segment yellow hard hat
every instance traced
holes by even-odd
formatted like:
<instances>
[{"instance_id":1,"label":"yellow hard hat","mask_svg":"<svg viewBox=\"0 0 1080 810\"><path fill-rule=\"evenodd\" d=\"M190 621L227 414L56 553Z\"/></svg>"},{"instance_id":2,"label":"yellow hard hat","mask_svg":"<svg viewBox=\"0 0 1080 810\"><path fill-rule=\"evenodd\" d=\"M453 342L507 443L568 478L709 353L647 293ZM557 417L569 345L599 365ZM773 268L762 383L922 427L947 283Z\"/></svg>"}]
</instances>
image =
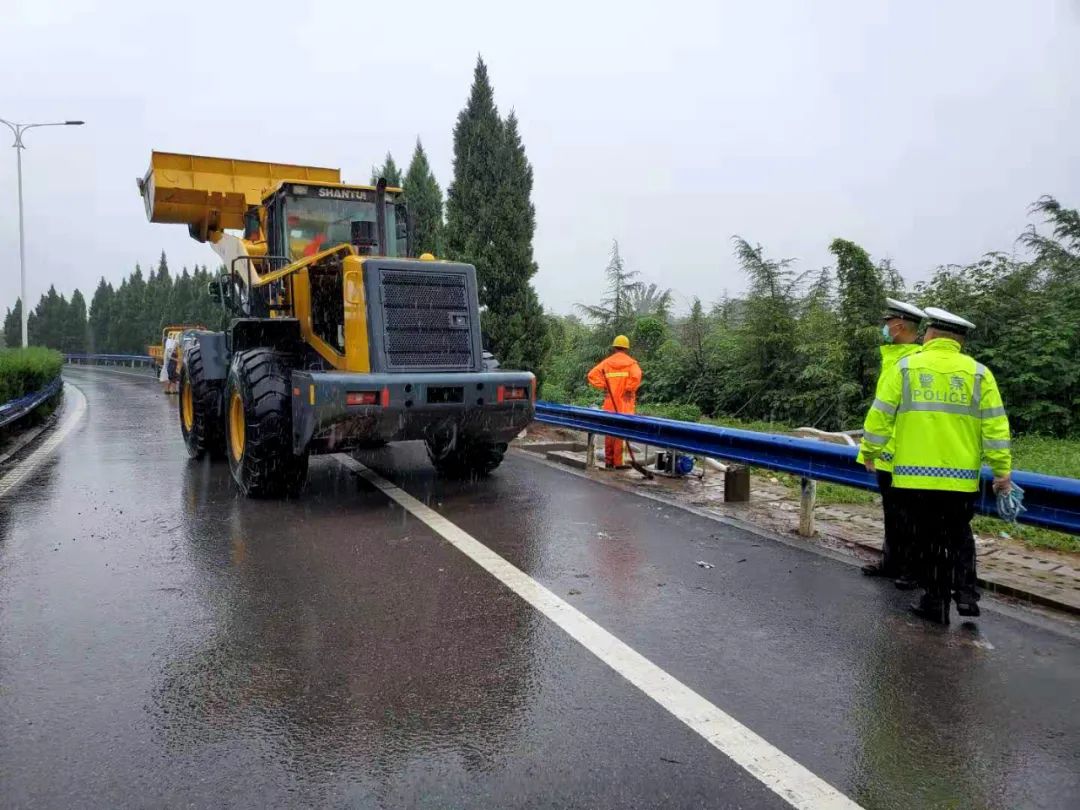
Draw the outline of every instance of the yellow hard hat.
<instances>
[{"instance_id":1,"label":"yellow hard hat","mask_svg":"<svg viewBox=\"0 0 1080 810\"><path fill-rule=\"evenodd\" d=\"M628 350L630 347L630 343L628 337L624 335L617 335L612 342L612 348L619 348Z\"/></svg>"}]
</instances>

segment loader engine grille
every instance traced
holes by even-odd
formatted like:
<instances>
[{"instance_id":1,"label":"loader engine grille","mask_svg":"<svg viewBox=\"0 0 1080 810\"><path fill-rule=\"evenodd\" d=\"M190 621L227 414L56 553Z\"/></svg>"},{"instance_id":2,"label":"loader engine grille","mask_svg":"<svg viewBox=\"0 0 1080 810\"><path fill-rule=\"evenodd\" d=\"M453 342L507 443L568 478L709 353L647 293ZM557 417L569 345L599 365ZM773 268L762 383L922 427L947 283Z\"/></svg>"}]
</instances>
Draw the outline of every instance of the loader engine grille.
<instances>
[{"instance_id":1,"label":"loader engine grille","mask_svg":"<svg viewBox=\"0 0 1080 810\"><path fill-rule=\"evenodd\" d=\"M416 272L386 269L381 272L381 291L386 362L389 368L413 368L470 369L472 365L472 323L466 277L458 273Z\"/></svg>"}]
</instances>

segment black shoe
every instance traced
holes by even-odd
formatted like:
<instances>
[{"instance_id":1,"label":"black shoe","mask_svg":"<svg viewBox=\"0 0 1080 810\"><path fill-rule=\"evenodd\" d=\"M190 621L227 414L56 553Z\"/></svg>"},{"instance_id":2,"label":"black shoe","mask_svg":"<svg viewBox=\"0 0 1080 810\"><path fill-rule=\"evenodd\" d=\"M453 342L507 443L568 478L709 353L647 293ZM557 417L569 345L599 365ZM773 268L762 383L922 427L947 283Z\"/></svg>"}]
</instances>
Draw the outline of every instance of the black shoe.
<instances>
[{"instance_id":1,"label":"black shoe","mask_svg":"<svg viewBox=\"0 0 1080 810\"><path fill-rule=\"evenodd\" d=\"M981 613L977 600L971 597L957 595L955 598L958 615L966 617L979 617Z\"/></svg>"},{"instance_id":2,"label":"black shoe","mask_svg":"<svg viewBox=\"0 0 1080 810\"><path fill-rule=\"evenodd\" d=\"M899 590L907 591L915 589L919 585L916 581L905 576L902 575L895 578L894 585Z\"/></svg>"},{"instance_id":3,"label":"black shoe","mask_svg":"<svg viewBox=\"0 0 1080 810\"><path fill-rule=\"evenodd\" d=\"M949 625L950 602L929 597L924 595L919 601L910 605L909 610L914 614L920 617L939 624Z\"/></svg>"}]
</instances>

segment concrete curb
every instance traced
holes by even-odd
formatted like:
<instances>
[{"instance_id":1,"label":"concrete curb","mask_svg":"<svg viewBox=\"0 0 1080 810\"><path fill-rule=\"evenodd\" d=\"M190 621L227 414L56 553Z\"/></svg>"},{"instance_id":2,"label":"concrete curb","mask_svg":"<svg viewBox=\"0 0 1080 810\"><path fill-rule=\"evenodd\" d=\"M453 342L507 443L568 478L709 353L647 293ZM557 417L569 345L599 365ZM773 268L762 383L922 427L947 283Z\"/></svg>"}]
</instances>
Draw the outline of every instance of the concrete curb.
<instances>
[{"instance_id":1,"label":"concrete curb","mask_svg":"<svg viewBox=\"0 0 1080 810\"><path fill-rule=\"evenodd\" d=\"M60 409L59 407L41 423L18 433L4 453L0 457L0 469L29 449L45 433L56 426L59 421L58 416Z\"/></svg>"}]
</instances>

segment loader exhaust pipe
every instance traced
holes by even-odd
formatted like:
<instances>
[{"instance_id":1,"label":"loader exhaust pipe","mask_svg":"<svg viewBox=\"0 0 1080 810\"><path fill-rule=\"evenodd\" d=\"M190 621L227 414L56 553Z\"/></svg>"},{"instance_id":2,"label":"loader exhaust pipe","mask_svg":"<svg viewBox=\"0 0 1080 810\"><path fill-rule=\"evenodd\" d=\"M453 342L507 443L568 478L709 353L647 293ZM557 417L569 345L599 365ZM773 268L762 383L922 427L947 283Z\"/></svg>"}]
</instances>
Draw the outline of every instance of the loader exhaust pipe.
<instances>
[{"instance_id":1,"label":"loader exhaust pipe","mask_svg":"<svg viewBox=\"0 0 1080 810\"><path fill-rule=\"evenodd\" d=\"M387 184L385 177L380 177L377 182L375 199L376 207L377 236L379 247L379 253L384 256L389 256L389 245L387 229L387 221L385 208L386 196L385 191Z\"/></svg>"}]
</instances>

